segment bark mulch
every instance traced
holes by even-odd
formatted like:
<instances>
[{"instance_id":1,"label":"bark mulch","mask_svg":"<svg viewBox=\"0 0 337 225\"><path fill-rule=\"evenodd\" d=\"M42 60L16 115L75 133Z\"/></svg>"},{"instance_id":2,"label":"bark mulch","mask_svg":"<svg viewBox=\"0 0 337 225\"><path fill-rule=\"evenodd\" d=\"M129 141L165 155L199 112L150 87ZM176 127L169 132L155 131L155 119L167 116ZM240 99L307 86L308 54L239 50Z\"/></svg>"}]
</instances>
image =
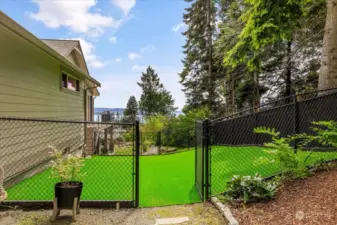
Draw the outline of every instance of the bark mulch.
<instances>
[{"instance_id":1,"label":"bark mulch","mask_svg":"<svg viewBox=\"0 0 337 225\"><path fill-rule=\"evenodd\" d=\"M242 206L232 206L231 209L234 217L238 220L239 224L265 225L317 225L337 225L337 170L318 173L304 180L298 180L286 183L281 189L277 195L275 200L270 201L266 203L261 203L249 204L244 207Z\"/></svg>"}]
</instances>

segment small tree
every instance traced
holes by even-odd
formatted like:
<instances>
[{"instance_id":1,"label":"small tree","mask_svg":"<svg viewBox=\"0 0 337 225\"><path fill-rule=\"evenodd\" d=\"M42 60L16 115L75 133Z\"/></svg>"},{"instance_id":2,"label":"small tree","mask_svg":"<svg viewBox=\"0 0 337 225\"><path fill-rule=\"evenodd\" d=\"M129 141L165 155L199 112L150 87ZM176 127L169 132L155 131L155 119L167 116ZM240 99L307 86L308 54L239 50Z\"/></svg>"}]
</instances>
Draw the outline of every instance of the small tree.
<instances>
[{"instance_id":1,"label":"small tree","mask_svg":"<svg viewBox=\"0 0 337 225\"><path fill-rule=\"evenodd\" d=\"M136 98L134 96L130 96L129 100L128 100L126 108L124 112L124 119L135 121L138 113L138 104Z\"/></svg>"}]
</instances>

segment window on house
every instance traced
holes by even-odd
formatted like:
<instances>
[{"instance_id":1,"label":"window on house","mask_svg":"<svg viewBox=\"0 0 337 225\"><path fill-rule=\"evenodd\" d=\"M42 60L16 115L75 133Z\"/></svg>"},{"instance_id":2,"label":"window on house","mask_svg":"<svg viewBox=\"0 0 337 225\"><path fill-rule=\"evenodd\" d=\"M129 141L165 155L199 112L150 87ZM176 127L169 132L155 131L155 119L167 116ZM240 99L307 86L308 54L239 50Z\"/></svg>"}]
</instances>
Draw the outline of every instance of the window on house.
<instances>
[{"instance_id":1,"label":"window on house","mask_svg":"<svg viewBox=\"0 0 337 225\"><path fill-rule=\"evenodd\" d=\"M65 88L70 90L79 92L80 90L80 85L79 80L70 76L63 72L62 75L62 80L61 84L62 88Z\"/></svg>"}]
</instances>

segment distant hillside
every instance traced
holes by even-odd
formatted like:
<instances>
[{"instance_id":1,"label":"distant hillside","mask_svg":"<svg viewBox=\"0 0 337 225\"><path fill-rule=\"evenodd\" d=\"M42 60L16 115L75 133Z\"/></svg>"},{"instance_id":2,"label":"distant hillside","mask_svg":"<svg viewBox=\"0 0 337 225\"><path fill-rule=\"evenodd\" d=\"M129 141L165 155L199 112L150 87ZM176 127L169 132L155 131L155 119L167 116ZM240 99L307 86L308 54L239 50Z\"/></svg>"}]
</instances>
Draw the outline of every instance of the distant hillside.
<instances>
[{"instance_id":1,"label":"distant hillside","mask_svg":"<svg viewBox=\"0 0 337 225\"><path fill-rule=\"evenodd\" d=\"M101 113L105 111L116 112L114 113L120 112L118 113L123 114L124 110L124 108L95 108L94 111L95 114Z\"/></svg>"},{"instance_id":2,"label":"distant hillside","mask_svg":"<svg viewBox=\"0 0 337 225\"><path fill-rule=\"evenodd\" d=\"M95 114L97 114L101 113L105 111L115 112L115 113L119 112L120 114L124 114L123 113L125 109L123 108L95 108L94 111ZM184 114L181 111L176 111L175 114L177 115Z\"/></svg>"}]
</instances>

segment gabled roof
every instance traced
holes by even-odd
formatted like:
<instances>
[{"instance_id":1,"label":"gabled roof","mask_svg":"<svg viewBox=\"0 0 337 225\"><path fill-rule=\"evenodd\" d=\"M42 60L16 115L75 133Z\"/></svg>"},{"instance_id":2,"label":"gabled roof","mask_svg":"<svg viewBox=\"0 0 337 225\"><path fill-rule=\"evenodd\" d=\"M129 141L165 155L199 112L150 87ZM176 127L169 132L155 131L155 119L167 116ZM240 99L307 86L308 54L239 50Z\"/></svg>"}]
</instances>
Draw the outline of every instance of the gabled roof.
<instances>
[{"instance_id":1,"label":"gabled roof","mask_svg":"<svg viewBox=\"0 0 337 225\"><path fill-rule=\"evenodd\" d=\"M67 59L69 60L68 56L73 52L73 49L77 54L75 55L79 54L78 59L80 61L80 65L76 64L77 66L86 72L88 76L90 76L89 72L83 52L79 40L70 40L52 39L41 39L43 42L56 51L61 55Z\"/></svg>"},{"instance_id":2,"label":"gabled roof","mask_svg":"<svg viewBox=\"0 0 337 225\"><path fill-rule=\"evenodd\" d=\"M78 45L78 41L76 40L64 40L46 39L41 39L42 41L50 47L54 49L56 51L61 55L65 57Z\"/></svg>"},{"instance_id":3,"label":"gabled roof","mask_svg":"<svg viewBox=\"0 0 337 225\"><path fill-rule=\"evenodd\" d=\"M15 33L19 36L20 36L24 39L29 42L56 59L74 71L75 71L85 77L91 82L96 85L100 87L101 85L99 82L89 75L88 71L86 71L82 69L76 65L71 62L61 53L67 47L62 47L60 46L59 50L56 50L35 36L17 23L0 10L0 25L2 25L7 29ZM78 41L73 41L78 43L80 42Z\"/></svg>"}]
</instances>

